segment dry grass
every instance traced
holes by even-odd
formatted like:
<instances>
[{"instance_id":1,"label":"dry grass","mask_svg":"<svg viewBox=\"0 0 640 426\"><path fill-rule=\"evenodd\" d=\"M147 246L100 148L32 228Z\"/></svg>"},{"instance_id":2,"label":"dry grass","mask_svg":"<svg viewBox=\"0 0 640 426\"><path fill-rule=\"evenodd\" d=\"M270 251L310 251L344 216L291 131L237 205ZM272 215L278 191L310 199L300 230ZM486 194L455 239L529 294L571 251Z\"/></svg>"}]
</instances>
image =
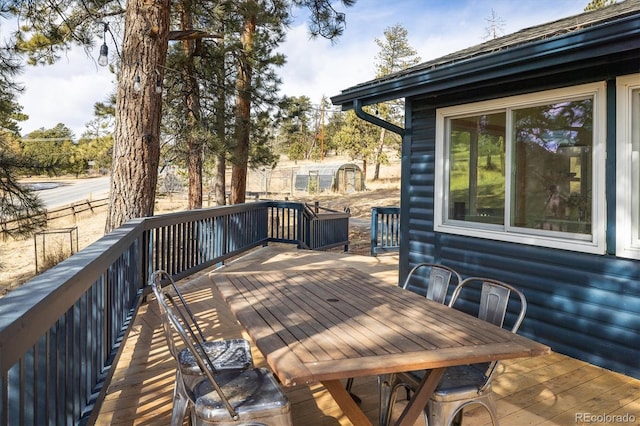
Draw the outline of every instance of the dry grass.
<instances>
[{"instance_id":1,"label":"dry grass","mask_svg":"<svg viewBox=\"0 0 640 426\"><path fill-rule=\"evenodd\" d=\"M52 248L50 248L44 253L42 262L38 264L38 271L41 273L51 268L66 259L71 256L71 251L60 245L57 245Z\"/></svg>"}]
</instances>

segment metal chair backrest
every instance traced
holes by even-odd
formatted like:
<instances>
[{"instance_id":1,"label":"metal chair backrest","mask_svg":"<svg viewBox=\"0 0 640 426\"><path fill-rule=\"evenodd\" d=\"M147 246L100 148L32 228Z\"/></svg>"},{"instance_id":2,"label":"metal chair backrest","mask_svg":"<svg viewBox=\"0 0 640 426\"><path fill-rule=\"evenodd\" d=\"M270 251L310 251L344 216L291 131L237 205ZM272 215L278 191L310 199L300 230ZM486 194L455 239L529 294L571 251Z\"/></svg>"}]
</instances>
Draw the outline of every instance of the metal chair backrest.
<instances>
[{"instance_id":1,"label":"metal chair backrest","mask_svg":"<svg viewBox=\"0 0 640 426\"><path fill-rule=\"evenodd\" d=\"M463 282L461 276L453 269L444 265L429 263L420 263L412 268L404 282L402 288L407 289L413 277L419 273L419 270L429 268L429 274L425 298L444 304L447 296L448 290L452 277L455 277L455 284L457 285Z\"/></svg>"},{"instance_id":2,"label":"metal chair backrest","mask_svg":"<svg viewBox=\"0 0 640 426\"><path fill-rule=\"evenodd\" d=\"M519 301L519 310L516 318L510 329L511 333L516 333L523 321L527 310L527 302L523 293L511 285L497 280L487 278L475 277L470 277L465 279L455 288L448 306L453 307L460 295L463 289L480 284L481 288L477 318L503 328L508 306L512 295ZM493 362L486 364L481 364L488 366L485 374L486 380L479 390L484 390L488 385L495 370L498 362Z\"/></svg>"},{"instance_id":3,"label":"metal chair backrest","mask_svg":"<svg viewBox=\"0 0 640 426\"><path fill-rule=\"evenodd\" d=\"M170 326L179 336L183 342L191 352L202 372L210 382L214 389L218 394L225 407L233 420L238 420L239 416L223 392L215 378L216 370L212 361L208 356L202 342L197 336L190 323L184 321L184 317L178 313L178 307L176 302L169 294L164 292L152 280L152 287L156 296L161 312L164 318ZM165 335L167 338L169 347L176 347L172 334L170 329Z\"/></svg>"},{"instance_id":4,"label":"metal chair backrest","mask_svg":"<svg viewBox=\"0 0 640 426\"><path fill-rule=\"evenodd\" d=\"M171 355L177 360L179 352L175 344L173 336L172 329L168 315L165 309L166 303L161 303L161 301L165 301L165 294L162 289L158 281L152 275L152 279L150 279L150 285L158 302L158 305L162 322L163 330Z\"/></svg>"},{"instance_id":5,"label":"metal chair backrest","mask_svg":"<svg viewBox=\"0 0 640 426\"><path fill-rule=\"evenodd\" d=\"M164 270L156 270L151 276L150 280L159 288L163 288L163 281L166 281L170 283L176 295L181 303L181 308L179 309L179 313L186 321L186 315L188 317L199 336L202 342L206 341L205 337L194 315L176 284L171 275Z\"/></svg>"},{"instance_id":6,"label":"metal chair backrest","mask_svg":"<svg viewBox=\"0 0 640 426\"><path fill-rule=\"evenodd\" d=\"M481 290L478 314L478 318L500 327L503 327L509 301L513 292L519 302L519 311L516 319L510 329L511 332L516 333L525 317L527 306L526 298L522 292L509 284L493 279L477 277L470 277L463 280L455 289L449 303L449 307L453 307L464 288L481 283Z\"/></svg>"}]
</instances>

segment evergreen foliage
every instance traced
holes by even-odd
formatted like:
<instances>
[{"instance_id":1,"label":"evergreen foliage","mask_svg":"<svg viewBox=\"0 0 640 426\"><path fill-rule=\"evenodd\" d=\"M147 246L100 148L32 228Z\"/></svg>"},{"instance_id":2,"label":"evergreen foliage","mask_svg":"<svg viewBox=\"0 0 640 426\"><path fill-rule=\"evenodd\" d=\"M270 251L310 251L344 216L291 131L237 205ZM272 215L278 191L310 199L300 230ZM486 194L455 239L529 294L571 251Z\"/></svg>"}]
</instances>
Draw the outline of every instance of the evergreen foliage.
<instances>
[{"instance_id":1,"label":"evergreen foliage","mask_svg":"<svg viewBox=\"0 0 640 426\"><path fill-rule=\"evenodd\" d=\"M616 0L592 0L585 6L584 10L585 12L599 9L616 3Z\"/></svg>"}]
</instances>

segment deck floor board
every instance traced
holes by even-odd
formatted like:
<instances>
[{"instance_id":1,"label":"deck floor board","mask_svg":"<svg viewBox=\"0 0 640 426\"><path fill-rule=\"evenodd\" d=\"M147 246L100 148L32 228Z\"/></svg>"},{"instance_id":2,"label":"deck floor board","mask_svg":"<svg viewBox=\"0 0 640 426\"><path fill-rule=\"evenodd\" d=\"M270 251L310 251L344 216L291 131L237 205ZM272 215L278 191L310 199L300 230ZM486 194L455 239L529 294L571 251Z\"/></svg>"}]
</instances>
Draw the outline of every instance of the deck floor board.
<instances>
[{"instance_id":1,"label":"deck floor board","mask_svg":"<svg viewBox=\"0 0 640 426\"><path fill-rule=\"evenodd\" d=\"M555 425L582 424L576 421L577 412L598 415L634 416L635 420L630 424L640 424L640 381L557 353L546 356L506 361L502 363L493 383L501 425ZM142 305L126 340L96 421L97 425L168 425L171 414L173 387L175 375L174 362L167 348L155 301L149 296L149 303ZM368 257L337 253L310 252L269 246L255 251L227 265L226 270L251 271L320 268L326 269L355 268L397 285L397 256ZM248 337L237 322L209 277L213 269L194 275L178 283L189 305L196 314L199 322L210 338L227 338ZM284 388L291 402L294 425L322 426L350 425L327 391L320 384ZM355 379L352 391L362 399L362 409L372 422L377 423L377 385L375 376ZM465 411L463 425L470 426L491 424L488 415L481 409ZM264 358L253 345L254 362L259 366L266 366ZM415 424L424 424L421 419Z\"/></svg>"}]
</instances>

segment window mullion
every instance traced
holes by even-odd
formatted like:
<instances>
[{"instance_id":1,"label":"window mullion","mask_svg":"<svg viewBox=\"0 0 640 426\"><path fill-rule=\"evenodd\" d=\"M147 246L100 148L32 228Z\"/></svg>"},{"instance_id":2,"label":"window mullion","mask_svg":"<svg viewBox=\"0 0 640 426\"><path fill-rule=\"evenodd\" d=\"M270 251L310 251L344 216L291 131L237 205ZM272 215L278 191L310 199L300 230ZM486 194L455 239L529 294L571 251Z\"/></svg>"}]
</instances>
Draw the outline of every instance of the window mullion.
<instances>
[{"instance_id":1,"label":"window mullion","mask_svg":"<svg viewBox=\"0 0 640 426\"><path fill-rule=\"evenodd\" d=\"M506 115L505 120L505 171L505 195L504 218L504 226L506 232L510 232L512 227L511 224L512 223L511 219L513 208L513 174L514 172L512 159L513 157L513 116L511 108L507 108L505 112Z\"/></svg>"},{"instance_id":2,"label":"window mullion","mask_svg":"<svg viewBox=\"0 0 640 426\"><path fill-rule=\"evenodd\" d=\"M629 93L631 101L629 106L630 108L629 114L630 120L631 136L630 140L631 148L631 201L631 232L632 238L631 243L633 248L640 248L640 89L635 89L631 88Z\"/></svg>"}]
</instances>

